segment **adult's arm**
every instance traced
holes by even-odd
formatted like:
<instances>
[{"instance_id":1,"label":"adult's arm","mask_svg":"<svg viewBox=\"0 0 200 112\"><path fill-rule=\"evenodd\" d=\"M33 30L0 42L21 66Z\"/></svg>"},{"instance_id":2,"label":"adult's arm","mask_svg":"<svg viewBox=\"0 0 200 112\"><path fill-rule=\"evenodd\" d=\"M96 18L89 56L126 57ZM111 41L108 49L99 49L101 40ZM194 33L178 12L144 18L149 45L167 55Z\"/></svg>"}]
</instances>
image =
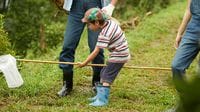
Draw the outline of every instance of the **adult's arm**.
<instances>
[{"instance_id":1,"label":"adult's arm","mask_svg":"<svg viewBox=\"0 0 200 112\"><path fill-rule=\"evenodd\" d=\"M191 13L190 8L191 0L188 0L188 2L186 10L181 24L178 30L178 32L176 38L175 44L175 48L179 48L178 47L182 38L182 36L185 30L187 25L189 22L191 18Z\"/></svg>"},{"instance_id":2,"label":"adult's arm","mask_svg":"<svg viewBox=\"0 0 200 112\"><path fill-rule=\"evenodd\" d=\"M116 5L118 0L111 0L110 4L109 4L101 9L103 10L103 11L110 16L112 16L113 11Z\"/></svg>"},{"instance_id":3,"label":"adult's arm","mask_svg":"<svg viewBox=\"0 0 200 112\"><path fill-rule=\"evenodd\" d=\"M118 0L111 0L111 1L110 5L111 3L114 7L116 5Z\"/></svg>"}]
</instances>

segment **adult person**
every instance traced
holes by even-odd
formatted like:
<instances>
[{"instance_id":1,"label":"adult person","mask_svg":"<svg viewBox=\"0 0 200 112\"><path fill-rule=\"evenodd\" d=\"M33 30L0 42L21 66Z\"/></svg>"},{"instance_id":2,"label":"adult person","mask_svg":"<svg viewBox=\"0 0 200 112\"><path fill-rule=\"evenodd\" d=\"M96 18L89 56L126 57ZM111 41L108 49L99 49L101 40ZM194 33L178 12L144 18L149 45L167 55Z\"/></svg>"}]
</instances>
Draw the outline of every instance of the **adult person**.
<instances>
[{"instance_id":1,"label":"adult person","mask_svg":"<svg viewBox=\"0 0 200 112\"><path fill-rule=\"evenodd\" d=\"M111 16L116 4L117 0L65 0L63 8L68 11L69 11L68 19L64 36L64 42L62 50L60 54L60 58L59 60L63 62L74 62L74 59L75 51L79 43L80 38L85 26L85 23L82 23L81 19L83 18L86 11L91 8L96 7L103 8L101 9L107 13L107 14ZM73 66L71 65L61 64L58 66L62 69L63 73L63 86L61 90L57 94L61 97L68 95L72 90L73 88ZM96 43L98 35L100 31L95 31L95 32L89 29L88 30L88 44L91 53L94 50ZM100 78L100 72L102 68L103 67L92 67L93 70L92 85L94 88L96 82L99 82ZM97 56L92 62L92 63L97 64L102 64L104 63L104 59L103 50L101 50Z\"/></svg>"},{"instance_id":2,"label":"adult person","mask_svg":"<svg viewBox=\"0 0 200 112\"><path fill-rule=\"evenodd\" d=\"M176 35L175 48L177 48L177 49L176 53L172 62L172 71L173 77L177 91L182 95L185 90L183 90L182 84L185 84L182 82L185 82L185 73L187 68L188 68L199 52L200 48L200 1L198 0L188 0L187 8L184 15L182 22L178 30L177 37ZM176 112L179 107L165 111L168 112Z\"/></svg>"},{"instance_id":3,"label":"adult person","mask_svg":"<svg viewBox=\"0 0 200 112\"><path fill-rule=\"evenodd\" d=\"M188 3L186 11L181 24L178 30L177 37L176 35L175 47L177 50L172 63L172 69L173 77L175 78L179 78L183 79L185 76L185 71L190 65L199 52L200 48L200 8L200 1L198 0L188 0Z\"/></svg>"}]
</instances>

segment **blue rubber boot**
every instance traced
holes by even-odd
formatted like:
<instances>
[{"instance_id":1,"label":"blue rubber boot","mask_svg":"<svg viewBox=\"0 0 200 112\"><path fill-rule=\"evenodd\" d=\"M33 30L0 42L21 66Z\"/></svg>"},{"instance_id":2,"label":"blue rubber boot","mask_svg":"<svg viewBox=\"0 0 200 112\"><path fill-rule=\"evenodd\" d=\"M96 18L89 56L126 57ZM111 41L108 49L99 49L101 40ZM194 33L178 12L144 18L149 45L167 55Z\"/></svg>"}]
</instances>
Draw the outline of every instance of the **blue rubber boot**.
<instances>
[{"instance_id":1,"label":"blue rubber boot","mask_svg":"<svg viewBox=\"0 0 200 112\"><path fill-rule=\"evenodd\" d=\"M98 95L95 96L91 98L88 98L89 101L92 102L96 100L98 96Z\"/></svg>"},{"instance_id":2,"label":"blue rubber boot","mask_svg":"<svg viewBox=\"0 0 200 112\"><path fill-rule=\"evenodd\" d=\"M96 90L96 95L93 97L87 99L92 102L96 100L98 96L99 91L98 93L99 90L101 90L97 87L99 86L103 86L99 83L95 85L96 87L95 86Z\"/></svg>"},{"instance_id":3,"label":"blue rubber boot","mask_svg":"<svg viewBox=\"0 0 200 112\"><path fill-rule=\"evenodd\" d=\"M108 104L108 100L110 92L110 87L101 86L97 86L97 91L98 89L97 94L96 100L93 100L95 101L89 104L91 106L104 106Z\"/></svg>"}]
</instances>

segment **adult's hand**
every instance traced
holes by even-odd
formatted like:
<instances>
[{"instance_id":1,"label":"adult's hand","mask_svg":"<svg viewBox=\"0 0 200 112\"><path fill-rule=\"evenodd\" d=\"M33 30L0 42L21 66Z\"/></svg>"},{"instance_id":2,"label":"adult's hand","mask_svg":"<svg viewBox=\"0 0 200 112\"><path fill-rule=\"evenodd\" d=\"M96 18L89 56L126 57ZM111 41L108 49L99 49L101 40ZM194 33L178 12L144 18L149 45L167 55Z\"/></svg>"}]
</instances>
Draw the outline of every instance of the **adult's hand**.
<instances>
[{"instance_id":1,"label":"adult's hand","mask_svg":"<svg viewBox=\"0 0 200 112\"><path fill-rule=\"evenodd\" d=\"M106 13L107 15L112 16L113 11L115 7L114 5L110 4L102 8L102 11Z\"/></svg>"},{"instance_id":2,"label":"adult's hand","mask_svg":"<svg viewBox=\"0 0 200 112\"><path fill-rule=\"evenodd\" d=\"M177 35L174 46L176 49L178 48L181 41L182 37L181 35Z\"/></svg>"}]
</instances>

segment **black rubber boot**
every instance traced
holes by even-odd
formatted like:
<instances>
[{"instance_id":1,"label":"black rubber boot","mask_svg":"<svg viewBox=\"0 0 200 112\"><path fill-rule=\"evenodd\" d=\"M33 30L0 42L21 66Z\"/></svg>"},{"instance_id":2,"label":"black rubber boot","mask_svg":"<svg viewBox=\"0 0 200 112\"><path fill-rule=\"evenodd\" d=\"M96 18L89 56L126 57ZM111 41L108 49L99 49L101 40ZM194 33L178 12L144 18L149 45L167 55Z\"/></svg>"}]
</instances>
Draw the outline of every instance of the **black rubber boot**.
<instances>
[{"instance_id":1,"label":"black rubber boot","mask_svg":"<svg viewBox=\"0 0 200 112\"><path fill-rule=\"evenodd\" d=\"M97 86L100 82L100 72L95 72L93 73L92 82L92 90L96 93L97 92L96 89Z\"/></svg>"},{"instance_id":2,"label":"black rubber boot","mask_svg":"<svg viewBox=\"0 0 200 112\"><path fill-rule=\"evenodd\" d=\"M58 96L62 97L66 96L70 94L73 88L73 72L68 72L70 73L64 72L63 73L63 86L61 90L57 93L58 95Z\"/></svg>"}]
</instances>

